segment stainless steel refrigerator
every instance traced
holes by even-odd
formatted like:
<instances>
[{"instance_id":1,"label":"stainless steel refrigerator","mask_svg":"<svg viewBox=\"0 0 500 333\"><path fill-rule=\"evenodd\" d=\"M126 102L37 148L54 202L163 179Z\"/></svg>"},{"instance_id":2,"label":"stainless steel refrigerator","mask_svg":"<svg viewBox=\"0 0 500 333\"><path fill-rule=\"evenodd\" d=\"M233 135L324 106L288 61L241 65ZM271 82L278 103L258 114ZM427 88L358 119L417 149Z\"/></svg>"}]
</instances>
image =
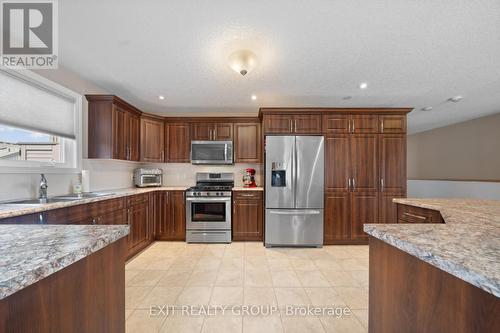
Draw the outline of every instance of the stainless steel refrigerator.
<instances>
[{"instance_id":1,"label":"stainless steel refrigerator","mask_svg":"<svg viewBox=\"0 0 500 333\"><path fill-rule=\"evenodd\" d=\"M324 189L324 138L320 136L267 136L265 148L266 157L265 168L265 246L323 246Z\"/></svg>"}]
</instances>

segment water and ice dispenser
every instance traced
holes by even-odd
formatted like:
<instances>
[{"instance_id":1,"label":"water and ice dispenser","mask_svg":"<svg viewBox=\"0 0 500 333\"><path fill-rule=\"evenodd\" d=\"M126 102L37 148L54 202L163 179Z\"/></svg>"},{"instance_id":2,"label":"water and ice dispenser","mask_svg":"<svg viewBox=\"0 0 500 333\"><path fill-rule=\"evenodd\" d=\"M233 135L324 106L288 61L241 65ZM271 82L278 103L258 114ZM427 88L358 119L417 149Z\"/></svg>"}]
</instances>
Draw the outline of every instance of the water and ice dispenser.
<instances>
[{"instance_id":1,"label":"water and ice dispenser","mask_svg":"<svg viewBox=\"0 0 500 333\"><path fill-rule=\"evenodd\" d=\"M286 164L283 162L272 162L271 173L271 187L286 187Z\"/></svg>"}]
</instances>

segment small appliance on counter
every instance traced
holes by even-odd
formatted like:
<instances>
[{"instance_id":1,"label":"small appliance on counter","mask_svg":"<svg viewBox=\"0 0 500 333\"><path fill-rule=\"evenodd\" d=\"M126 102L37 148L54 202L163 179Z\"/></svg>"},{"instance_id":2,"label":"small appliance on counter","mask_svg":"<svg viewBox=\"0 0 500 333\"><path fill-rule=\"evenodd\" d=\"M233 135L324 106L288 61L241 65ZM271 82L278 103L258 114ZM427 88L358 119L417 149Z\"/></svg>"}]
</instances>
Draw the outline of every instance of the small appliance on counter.
<instances>
[{"instance_id":1,"label":"small appliance on counter","mask_svg":"<svg viewBox=\"0 0 500 333\"><path fill-rule=\"evenodd\" d=\"M135 186L140 188L147 187L162 187L162 169L156 168L151 169L143 168L139 168L134 170L134 182Z\"/></svg>"},{"instance_id":2,"label":"small appliance on counter","mask_svg":"<svg viewBox=\"0 0 500 333\"><path fill-rule=\"evenodd\" d=\"M256 186L255 177L255 173L256 173L255 169L251 168L247 168L245 169L245 173L243 176L243 183L245 188L253 188L258 186Z\"/></svg>"}]
</instances>

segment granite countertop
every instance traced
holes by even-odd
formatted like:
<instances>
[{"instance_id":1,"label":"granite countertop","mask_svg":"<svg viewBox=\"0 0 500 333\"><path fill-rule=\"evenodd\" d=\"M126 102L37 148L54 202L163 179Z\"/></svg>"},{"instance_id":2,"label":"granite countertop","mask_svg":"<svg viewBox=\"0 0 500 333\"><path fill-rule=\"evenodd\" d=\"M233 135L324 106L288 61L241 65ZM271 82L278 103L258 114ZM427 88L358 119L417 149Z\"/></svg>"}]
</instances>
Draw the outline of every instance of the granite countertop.
<instances>
[{"instance_id":1,"label":"granite countertop","mask_svg":"<svg viewBox=\"0 0 500 333\"><path fill-rule=\"evenodd\" d=\"M129 233L129 225L4 225L0 225L0 284L0 300L5 298L24 288L33 284L120 239Z\"/></svg>"},{"instance_id":2,"label":"granite countertop","mask_svg":"<svg viewBox=\"0 0 500 333\"><path fill-rule=\"evenodd\" d=\"M38 205L8 204L8 202L0 203L0 219L36 213L55 209L62 208L95 202L132 195L157 191L185 191L189 186L171 186L169 187L132 188L120 189L104 191L98 191L95 193L109 193L109 195L105 195L89 198L85 198L78 200L57 202Z\"/></svg>"},{"instance_id":3,"label":"granite countertop","mask_svg":"<svg viewBox=\"0 0 500 333\"><path fill-rule=\"evenodd\" d=\"M393 202L419 207L436 210L440 212L445 222L444 224L367 224L363 227L366 233L418 258L491 294L500 297L500 201L486 200L454 199L398 199Z\"/></svg>"},{"instance_id":4,"label":"granite countertop","mask_svg":"<svg viewBox=\"0 0 500 333\"><path fill-rule=\"evenodd\" d=\"M234 186L233 191L263 191L264 189L265 188L261 187L257 186L259 187L248 188L244 187L235 187Z\"/></svg>"}]
</instances>

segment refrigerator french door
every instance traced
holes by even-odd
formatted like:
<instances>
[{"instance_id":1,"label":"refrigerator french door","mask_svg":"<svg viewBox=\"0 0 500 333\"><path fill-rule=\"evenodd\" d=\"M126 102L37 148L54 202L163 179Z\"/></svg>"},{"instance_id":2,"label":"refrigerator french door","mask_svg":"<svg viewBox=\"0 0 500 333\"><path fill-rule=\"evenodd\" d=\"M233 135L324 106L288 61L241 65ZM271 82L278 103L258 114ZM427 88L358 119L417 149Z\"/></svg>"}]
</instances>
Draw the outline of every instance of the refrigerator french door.
<instances>
[{"instance_id":1,"label":"refrigerator french door","mask_svg":"<svg viewBox=\"0 0 500 333\"><path fill-rule=\"evenodd\" d=\"M265 217L265 243L266 247L277 246L323 246L324 173L324 138L320 136L266 136L265 185L266 197L265 206L266 210Z\"/></svg>"}]
</instances>

